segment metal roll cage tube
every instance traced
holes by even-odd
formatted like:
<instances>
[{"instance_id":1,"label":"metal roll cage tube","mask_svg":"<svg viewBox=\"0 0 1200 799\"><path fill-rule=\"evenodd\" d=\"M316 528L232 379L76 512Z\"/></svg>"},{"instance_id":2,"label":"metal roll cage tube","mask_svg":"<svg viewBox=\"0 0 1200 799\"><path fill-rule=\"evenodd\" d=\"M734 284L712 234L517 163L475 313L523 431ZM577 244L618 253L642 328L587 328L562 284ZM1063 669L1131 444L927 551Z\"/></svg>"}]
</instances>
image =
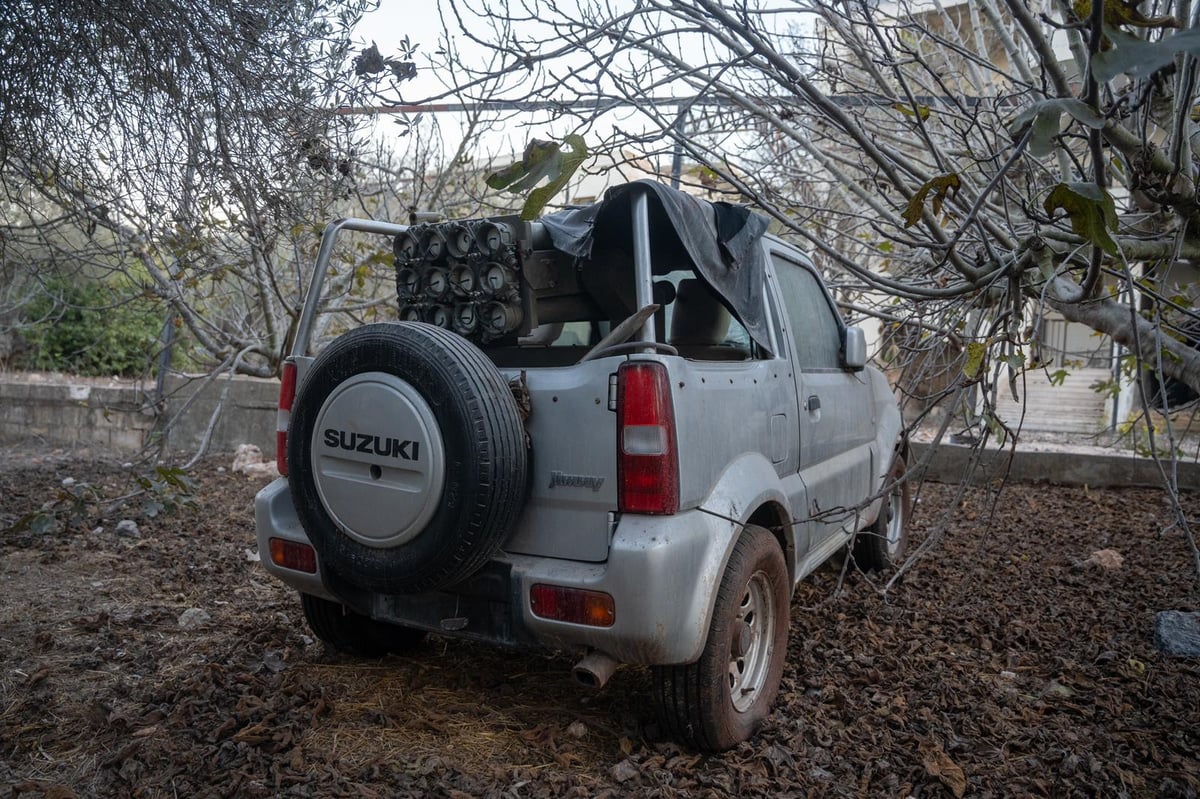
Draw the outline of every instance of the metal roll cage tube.
<instances>
[{"instance_id":1,"label":"metal roll cage tube","mask_svg":"<svg viewBox=\"0 0 1200 799\"><path fill-rule=\"evenodd\" d=\"M301 357L307 355L313 325L318 309L333 249L339 235L344 230L362 232L395 237L407 230L411 226L359 218L342 218L330 222L324 229L305 302L298 325L291 357ZM636 296L638 307L643 308L653 303L653 290L650 257L650 241L648 199L646 191L637 191L631 204ZM642 341L655 342L654 320L648 317L641 328ZM537 240L545 237L545 230L536 222L530 238Z\"/></svg>"},{"instance_id":2,"label":"metal roll cage tube","mask_svg":"<svg viewBox=\"0 0 1200 799\"><path fill-rule=\"evenodd\" d=\"M296 335L291 354L293 358L306 356L313 323L316 316L333 248L339 233L343 230L348 230L394 236L406 231L410 226L358 218L342 218L330 222L324 229L318 254L313 270L308 292L298 325Z\"/></svg>"},{"instance_id":3,"label":"metal roll cage tube","mask_svg":"<svg viewBox=\"0 0 1200 799\"><path fill-rule=\"evenodd\" d=\"M636 298L638 308L645 308L653 304L652 266L650 260L650 241L648 199L647 190L642 189L634 192L631 205ZM641 339L646 342L655 342L655 328L652 316L648 316L642 326Z\"/></svg>"}]
</instances>

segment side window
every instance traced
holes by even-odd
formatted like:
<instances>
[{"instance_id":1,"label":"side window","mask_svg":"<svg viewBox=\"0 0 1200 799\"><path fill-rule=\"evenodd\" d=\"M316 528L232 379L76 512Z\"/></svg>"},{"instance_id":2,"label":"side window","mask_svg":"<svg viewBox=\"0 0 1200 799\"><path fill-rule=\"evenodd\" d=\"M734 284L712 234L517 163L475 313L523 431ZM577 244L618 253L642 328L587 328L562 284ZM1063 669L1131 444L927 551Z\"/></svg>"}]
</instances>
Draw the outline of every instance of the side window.
<instances>
[{"instance_id":1,"label":"side window","mask_svg":"<svg viewBox=\"0 0 1200 799\"><path fill-rule=\"evenodd\" d=\"M839 326L825 293L816 277L806 269L775 258L775 268L785 308L797 365L801 368L820 369L839 368L840 334Z\"/></svg>"},{"instance_id":2,"label":"side window","mask_svg":"<svg viewBox=\"0 0 1200 799\"><path fill-rule=\"evenodd\" d=\"M667 342L678 347L683 357L701 360L744 360L752 357L753 348L750 335L739 319L732 315L715 292L691 270L676 270L662 276L659 283L670 283L672 299L665 305L661 334L665 334Z\"/></svg>"}]
</instances>

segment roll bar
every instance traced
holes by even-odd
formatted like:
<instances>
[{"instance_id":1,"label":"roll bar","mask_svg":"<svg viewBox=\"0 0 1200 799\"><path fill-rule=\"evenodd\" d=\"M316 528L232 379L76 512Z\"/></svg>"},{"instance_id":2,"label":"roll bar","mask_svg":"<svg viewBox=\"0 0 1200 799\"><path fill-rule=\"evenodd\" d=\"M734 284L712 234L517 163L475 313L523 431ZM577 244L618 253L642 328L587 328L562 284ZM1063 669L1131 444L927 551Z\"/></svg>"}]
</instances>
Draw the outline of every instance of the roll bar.
<instances>
[{"instance_id":1,"label":"roll bar","mask_svg":"<svg viewBox=\"0 0 1200 799\"><path fill-rule=\"evenodd\" d=\"M394 236L406 231L410 226L358 218L340 218L329 223L323 231L318 255L314 266L309 288L299 322L291 354L292 357L304 357L307 353L314 321L319 306L325 280L336 239L342 230L347 230Z\"/></svg>"},{"instance_id":2,"label":"roll bar","mask_svg":"<svg viewBox=\"0 0 1200 799\"><path fill-rule=\"evenodd\" d=\"M304 357L308 351L314 321L319 308L325 280L336 241L342 231L354 231L394 237L406 231L411 226L360 218L339 218L329 223L322 232L321 242L298 325L291 353L291 357ZM650 239L647 190L636 191L631 204L636 296L638 307L643 308L653 303L653 289L650 258ZM641 340L653 342L655 334L653 320L648 318L641 328ZM531 241L539 241L548 238L545 228L539 222L532 223Z\"/></svg>"}]
</instances>

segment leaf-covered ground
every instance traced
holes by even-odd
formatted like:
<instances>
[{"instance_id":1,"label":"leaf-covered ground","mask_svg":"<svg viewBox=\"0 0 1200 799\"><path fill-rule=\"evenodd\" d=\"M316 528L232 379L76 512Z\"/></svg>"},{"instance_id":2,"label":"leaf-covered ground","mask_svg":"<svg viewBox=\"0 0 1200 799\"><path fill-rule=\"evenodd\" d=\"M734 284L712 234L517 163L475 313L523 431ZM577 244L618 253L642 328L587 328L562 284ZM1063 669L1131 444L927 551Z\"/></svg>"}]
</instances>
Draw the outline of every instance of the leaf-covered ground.
<instances>
[{"instance_id":1,"label":"leaf-covered ground","mask_svg":"<svg viewBox=\"0 0 1200 799\"><path fill-rule=\"evenodd\" d=\"M0 795L39 797L371 796L514 797L569 796L1200 797L1200 662L1161 656L1151 644L1154 612L1165 609L1200 610L1188 549L1156 491L1009 486L993 506L986 491L973 488L955 510L944 542L884 597L879 580L829 567L801 585L794 600L789 660L778 705L759 737L724 756L699 756L660 738L646 699L650 678L644 670L624 668L598 693L574 685L567 656L508 652L434 637L413 656L361 662L330 653L308 636L296 598L253 563L252 498L258 485L207 462L195 472L197 505L138 519L139 536L118 535L115 524L145 502L112 510L81 483L111 498L136 488L118 467L100 462L64 459L0 468L0 531L52 502L55 517L0 535ZM954 487L925 484L914 524L917 539L953 503ZM1116 571L1085 563L1091 553L1108 547L1125 558ZM186 629L178 620L189 608L203 609L211 621ZM154 502L170 507L177 492L165 485ZM1200 496L1186 498L1192 519L1200 518Z\"/></svg>"}]
</instances>

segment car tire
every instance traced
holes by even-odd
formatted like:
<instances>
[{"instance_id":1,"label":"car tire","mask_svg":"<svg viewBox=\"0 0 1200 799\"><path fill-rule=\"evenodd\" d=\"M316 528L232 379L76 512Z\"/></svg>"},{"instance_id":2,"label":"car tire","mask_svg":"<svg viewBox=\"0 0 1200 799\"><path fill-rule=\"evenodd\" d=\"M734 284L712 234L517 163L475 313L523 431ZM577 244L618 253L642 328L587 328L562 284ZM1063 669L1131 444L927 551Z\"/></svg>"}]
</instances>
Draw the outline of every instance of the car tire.
<instances>
[{"instance_id":1,"label":"car tire","mask_svg":"<svg viewBox=\"0 0 1200 799\"><path fill-rule=\"evenodd\" d=\"M309 627L317 638L336 651L355 656L372 658L408 652L425 640L427 632L380 622L355 612L338 603L311 595L301 593L301 599L304 615Z\"/></svg>"},{"instance_id":2,"label":"car tire","mask_svg":"<svg viewBox=\"0 0 1200 799\"><path fill-rule=\"evenodd\" d=\"M719 587L706 644L699 660L687 665L654 667L654 699L663 731L698 750L716 752L727 750L750 738L766 718L777 695L786 655L789 620L790 590L788 572L780 545L767 529L747 525L735 545Z\"/></svg>"},{"instance_id":3,"label":"car tire","mask_svg":"<svg viewBox=\"0 0 1200 799\"><path fill-rule=\"evenodd\" d=\"M907 468L903 455L896 453L885 484L887 492L875 522L855 536L853 551L855 563L865 571L880 571L898 566L903 560L907 546L908 526L911 509L911 494L909 481L901 482Z\"/></svg>"},{"instance_id":4,"label":"car tire","mask_svg":"<svg viewBox=\"0 0 1200 799\"><path fill-rule=\"evenodd\" d=\"M356 328L337 339L312 363L291 411L287 451L289 486L298 517L320 557L327 585L347 584L378 593L401 594L435 590L465 579L492 557L513 526L525 500L528 465L525 430L508 382L476 346L449 331L425 323L385 323Z\"/></svg>"}]
</instances>

